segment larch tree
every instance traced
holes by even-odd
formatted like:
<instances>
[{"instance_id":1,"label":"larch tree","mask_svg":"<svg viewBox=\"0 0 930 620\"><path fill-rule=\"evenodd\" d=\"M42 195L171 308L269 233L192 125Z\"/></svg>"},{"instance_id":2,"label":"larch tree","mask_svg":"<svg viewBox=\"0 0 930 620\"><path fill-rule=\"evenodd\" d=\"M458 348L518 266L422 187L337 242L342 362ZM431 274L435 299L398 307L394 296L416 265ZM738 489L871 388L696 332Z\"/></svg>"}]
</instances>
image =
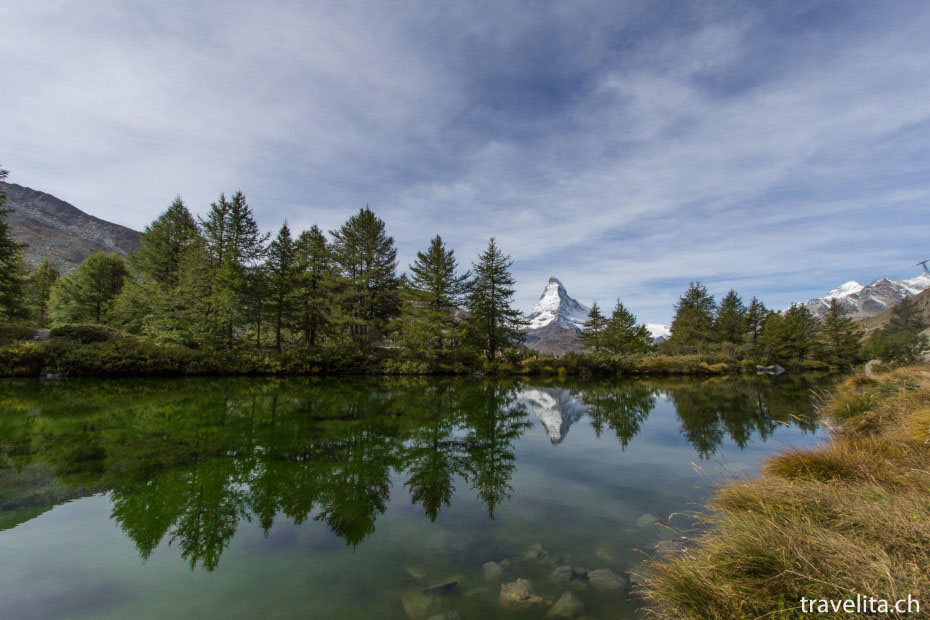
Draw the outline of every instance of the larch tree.
<instances>
[{"instance_id":1,"label":"larch tree","mask_svg":"<svg viewBox=\"0 0 930 620\"><path fill-rule=\"evenodd\" d=\"M286 325L291 324L294 313L294 290L298 280L298 259L296 246L286 220L269 246L267 260L264 267L267 286L267 303L268 313L274 322L275 334L275 347L280 351L282 344L282 331Z\"/></svg>"},{"instance_id":2,"label":"larch tree","mask_svg":"<svg viewBox=\"0 0 930 620\"><path fill-rule=\"evenodd\" d=\"M746 338L748 327L747 309L734 289L730 289L721 300L716 310L713 326L717 341L726 343L741 344Z\"/></svg>"},{"instance_id":3,"label":"larch tree","mask_svg":"<svg viewBox=\"0 0 930 620\"><path fill-rule=\"evenodd\" d=\"M520 343L524 338L523 327L527 324L521 312L513 307L513 299L515 282L510 272L513 262L511 258L500 251L492 236L486 249L473 264L473 274L466 302L467 308L470 314L469 321L479 345L488 361L493 362L499 351Z\"/></svg>"},{"instance_id":4,"label":"larch tree","mask_svg":"<svg viewBox=\"0 0 930 620\"><path fill-rule=\"evenodd\" d=\"M403 289L403 297L405 302L402 323L403 341L408 350L434 357L440 357L456 344L456 310L463 302L464 296L468 289L469 272L458 273L458 263L453 250L447 247L438 235L432 239L426 252L418 252L415 261L410 266L410 274Z\"/></svg>"},{"instance_id":5,"label":"larch tree","mask_svg":"<svg viewBox=\"0 0 930 620\"><path fill-rule=\"evenodd\" d=\"M364 349L372 347L386 334L389 321L399 314L399 294L400 282L396 274L397 262L397 252L393 238L386 234L384 222L366 206L344 223L339 229L330 231L332 238L332 256L338 271L339 283L336 297L340 312L339 319L351 343Z\"/></svg>"},{"instance_id":6,"label":"larch tree","mask_svg":"<svg viewBox=\"0 0 930 620\"><path fill-rule=\"evenodd\" d=\"M47 260L43 260L38 269L29 276L26 285L26 303L30 316L39 326L44 327L48 325L50 320L49 311L49 304L52 287L61 276L60 271Z\"/></svg>"},{"instance_id":7,"label":"larch tree","mask_svg":"<svg viewBox=\"0 0 930 620\"><path fill-rule=\"evenodd\" d=\"M7 321L24 318L26 314L26 309L23 301L26 278L26 269L24 259L24 253L25 245L12 237L10 226L6 219L12 210L4 208L6 198L4 194L0 189L0 321ZM9 172L0 168L0 181L4 180Z\"/></svg>"},{"instance_id":8,"label":"larch tree","mask_svg":"<svg viewBox=\"0 0 930 620\"><path fill-rule=\"evenodd\" d=\"M91 255L82 262L75 271L62 277L53 285L50 297L50 313L52 321L56 323L76 323L83 322L104 323L115 299L122 289L128 273L125 261L115 254L99 252Z\"/></svg>"},{"instance_id":9,"label":"larch tree","mask_svg":"<svg viewBox=\"0 0 930 620\"><path fill-rule=\"evenodd\" d=\"M667 345L670 350L680 353L694 353L701 350L714 341L713 322L716 306L713 296L709 294L707 288L699 282L691 282L688 288L675 305L675 312L671 328L672 334Z\"/></svg>"},{"instance_id":10,"label":"larch tree","mask_svg":"<svg viewBox=\"0 0 930 620\"><path fill-rule=\"evenodd\" d=\"M594 302L587 316L584 326L584 330L579 336L585 347L597 351L602 347L603 333L605 328L606 320L599 307L596 301Z\"/></svg>"},{"instance_id":11,"label":"larch tree","mask_svg":"<svg viewBox=\"0 0 930 620\"><path fill-rule=\"evenodd\" d=\"M818 346L820 357L829 364L843 368L851 367L856 361L860 347L859 342L859 331L856 327L855 321L847 315L847 311L834 299L830 299L830 305L826 313L822 318L818 335Z\"/></svg>"},{"instance_id":12,"label":"larch tree","mask_svg":"<svg viewBox=\"0 0 930 620\"><path fill-rule=\"evenodd\" d=\"M180 197L178 195L165 211L146 227L140 238L139 247L130 259L130 265L145 278L151 279L166 287L177 285L179 267L182 254L196 240L198 233L197 222Z\"/></svg>"},{"instance_id":13,"label":"larch tree","mask_svg":"<svg viewBox=\"0 0 930 620\"><path fill-rule=\"evenodd\" d=\"M296 326L303 335L303 339L307 349L317 345L319 337L326 329L330 320L331 296L334 289L334 273L331 249L321 229L314 224L309 230L301 232L296 242L297 272L295 315Z\"/></svg>"},{"instance_id":14,"label":"larch tree","mask_svg":"<svg viewBox=\"0 0 930 620\"><path fill-rule=\"evenodd\" d=\"M644 353L648 351L651 346L651 336L645 325L637 325L635 316L618 300L615 307L605 325L602 337L602 345L607 351L617 354Z\"/></svg>"}]
</instances>

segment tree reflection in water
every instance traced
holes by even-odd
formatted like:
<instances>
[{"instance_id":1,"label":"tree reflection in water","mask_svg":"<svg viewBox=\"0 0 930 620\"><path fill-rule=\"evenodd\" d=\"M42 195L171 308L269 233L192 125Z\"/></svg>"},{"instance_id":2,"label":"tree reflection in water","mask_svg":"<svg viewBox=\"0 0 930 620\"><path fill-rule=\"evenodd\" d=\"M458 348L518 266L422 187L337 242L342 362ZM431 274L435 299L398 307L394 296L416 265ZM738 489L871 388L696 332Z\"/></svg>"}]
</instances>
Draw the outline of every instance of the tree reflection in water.
<instances>
[{"instance_id":1,"label":"tree reflection in water","mask_svg":"<svg viewBox=\"0 0 930 620\"><path fill-rule=\"evenodd\" d=\"M467 485L482 500L490 517L510 496L516 463L514 444L532 425L521 381L406 379L233 380L10 382L0 385L0 511L13 516L0 522L8 527L39 513L27 504L56 503L75 496L107 491L112 501L112 515L145 559L166 539L191 566L214 570L241 522L256 519L267 533L280 516L300 525L309 518L323 522L349 545L356 546L375 531L376 519L387 509L393 472L431 521L452 502L457 482ZM755 435L766 439L779 424L794 423L809 431L817 428L810 407L810 384L802 377L751 380L590 382L544 386L571 393L554 401L580 403L598 437L610 428L624 449L635 439L661 396L666 396L678 412L683 434L703 458L712 454L727 435L741 448Z\"/></svg>"}]
</instances>

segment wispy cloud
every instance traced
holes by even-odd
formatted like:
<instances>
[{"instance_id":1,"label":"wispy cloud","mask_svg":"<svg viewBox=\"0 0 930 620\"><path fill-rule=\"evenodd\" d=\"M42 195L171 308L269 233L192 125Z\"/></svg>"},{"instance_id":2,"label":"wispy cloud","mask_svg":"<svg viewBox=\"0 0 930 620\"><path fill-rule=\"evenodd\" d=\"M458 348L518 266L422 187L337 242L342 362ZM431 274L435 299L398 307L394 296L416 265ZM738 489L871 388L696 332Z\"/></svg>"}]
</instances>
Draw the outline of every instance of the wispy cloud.
<instances>
[{"instance_id":1,"label":"wispy cloud","mask_svg":"<svg viewBox=\"0 0 930 620\"><path fill-rule=\"evenodd\" d=\"M738 2L704 3L690 10L679 3L474 3L316 3L310 8L295 3L69 2L12 1L0 6L0 161L13 170L11 180L55 194L100 217L141 228L179 192L199 211L221 191L244 189L266 229L286 218L294 225L334 227L366 202L385 218L400 247L403 264L438 231L464 260L473 258L492 234L516 260L520 304L529 308L549 275L558 275L581 301L623 299L646 321L667 321L675 298L689 280L704 279L716 293L732 286L777 307L821 293L846 279L902 275L925 253L930 179L930 11L921 3L870 4L782 2L757 7Z\"/></svg>"}]
</instances>

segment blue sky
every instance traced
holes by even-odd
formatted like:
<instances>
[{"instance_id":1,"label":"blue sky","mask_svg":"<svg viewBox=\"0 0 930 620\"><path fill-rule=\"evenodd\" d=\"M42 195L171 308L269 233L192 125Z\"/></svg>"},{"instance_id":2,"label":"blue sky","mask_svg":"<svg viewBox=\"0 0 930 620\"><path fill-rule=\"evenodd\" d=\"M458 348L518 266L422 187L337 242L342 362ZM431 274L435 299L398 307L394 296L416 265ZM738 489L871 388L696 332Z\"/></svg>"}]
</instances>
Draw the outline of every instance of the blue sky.
<instances>
[{"instance_id":1,"label":"blue sky","mask_svg":"<svg viewBox=\"0 0 930 620\"><path fill-rule=\"evenodd\" d=\"M9 180L54 194L97 216L140 229L180 194L199 213L222 191L244 190L263 227L274 231L285 217L293 227L335 227L367 202L384 220L399 246L402 267L439 232L467 264L494 235L515 261L519 306L529 309L552 274L581 302L623 300L645 322L667 322L677 297L690 280L703 280L718 295L731 287L776 307L817 296L846 280L917 276L915 261L930 257L927 237L930 209L930 5L923 2L414 2L227 2L7 0L0 6L0 160L12 173Z\"/></svg>"}]
</instances>

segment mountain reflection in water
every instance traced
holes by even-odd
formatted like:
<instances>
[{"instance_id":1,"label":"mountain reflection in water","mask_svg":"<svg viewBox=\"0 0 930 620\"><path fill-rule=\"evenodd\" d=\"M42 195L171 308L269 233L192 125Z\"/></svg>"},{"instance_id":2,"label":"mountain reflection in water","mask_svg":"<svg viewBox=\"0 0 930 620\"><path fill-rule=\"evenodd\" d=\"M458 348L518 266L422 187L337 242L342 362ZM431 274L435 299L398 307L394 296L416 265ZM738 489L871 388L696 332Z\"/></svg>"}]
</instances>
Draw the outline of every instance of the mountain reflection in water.
<instances>
[{"instance_id":1,"label":"mountain reflection in water","mask_svg":"<svg viewBox=\"0 0 930 620\"><path fill-rule=\"evenodd\" d=\"M539 382L462 379L348 379L0 382L0 530L16 526L69 499L101 493L109 494L114 519L145 558L167 540L191 566L214 570L241 523L256 520L268 534L276 519L320 521L349 545L357 546L373 533L390 497L392 475L397 475L413 501L431 521L452 503L457 484L466 485L481 501L490 517L510 497L516 464L514 444L539 419L552 444L572 441L567 435L572 424L590 424L598 436L614 434L623 449L633 442L659 399L669 399L678 415L681 433L701 458L709 458L727 436L741 448L751 441L767 439L779 425L793 425L812 432L817 428L811 405L813 383L802 376L701 381Z\"/></svg>"}]
</instances>

